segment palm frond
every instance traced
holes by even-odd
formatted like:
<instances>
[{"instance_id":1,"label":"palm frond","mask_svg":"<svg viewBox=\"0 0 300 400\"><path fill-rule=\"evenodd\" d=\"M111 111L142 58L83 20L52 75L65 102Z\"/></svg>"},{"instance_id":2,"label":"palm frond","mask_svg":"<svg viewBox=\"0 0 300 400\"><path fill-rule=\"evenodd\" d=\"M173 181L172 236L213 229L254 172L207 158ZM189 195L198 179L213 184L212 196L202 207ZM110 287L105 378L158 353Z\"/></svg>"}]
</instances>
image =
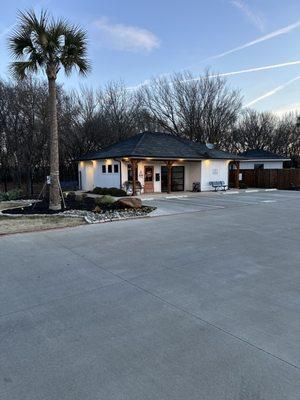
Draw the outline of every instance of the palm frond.
<instances>
[{"instance_id":1,"label":"palm frond","mask_svg":"<svg viewBox=\"0 0 300 400\"><path fill-rule=\"evenodd\" d=\"M17 79L23 79L27 77L27 73L30 72L37 72L38 68L36 63L32 61L17 61L10 64L10 70L13 76Z\"/></svg>"},{"instance_id":2,"label":"palm frond","mask_svg":"<svg viewBox=\"0 0 300 400\"><path fill-rule=\"evenodd\" d=\"M85 31L80 28L76 26L71 26L66 29L65 34L65 42L62 53L61 58L61 62L64 67L67 74L71 72L72 68L77 67L80 74L85 75L88 73L91 67L90 63L87 58L87 36Z\"/></svg>"},{"instance_id":3,"label":"palm frond","mask_svg":"<svg viewBox=\"0 0 300 400\"><path fill-rule=\"evenodd\" d=\"M18 61L12 64L12 70L15 75L19 73L19 77L24 77L27 72L36 72L39 67L53 71L53 67L58 71L61 65L65 69L66 75L70 74L73 68L77 68L80 74L86 75L90 68L90 64L87 58L87 39L86 32L77 26L70 25L67 20L61 19L57 20L51 19L47 11L42 11L39 17L32 10L24 12L19 12L19 24L12 34L9 39L9 46L12 56Z\"/></svg>"}]
</instances>

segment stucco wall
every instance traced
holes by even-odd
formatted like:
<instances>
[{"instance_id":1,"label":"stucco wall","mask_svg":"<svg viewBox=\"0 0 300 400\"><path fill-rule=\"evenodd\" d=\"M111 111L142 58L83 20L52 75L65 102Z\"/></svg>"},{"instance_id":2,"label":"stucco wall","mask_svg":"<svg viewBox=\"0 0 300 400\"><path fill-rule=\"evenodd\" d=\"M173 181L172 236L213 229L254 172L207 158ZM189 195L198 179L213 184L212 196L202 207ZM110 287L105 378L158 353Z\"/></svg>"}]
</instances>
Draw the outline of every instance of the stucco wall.
<instances>
[{"instance_id":1,"label":"stucco wall","mask_svg":"<svg viewBox=\"0 0 300 400\"><path fill-rule=\"evenodd\" d=\"M120 164L118 161L110 160L98 160L96 161L89 161L79 162L78 166L78 170L81 171L81 176L82 190L91 190L95 187L113 187L120 188ZM114 164L118 165L118 171L116 174L114 171ZM112 171L110 174L108 171L108 165L112 165ZM106 165L106 174L102 170L102 165Z\"/></svg>"},{"instance_id":2,"label":"stucco wall","mask_svg":"<svg viewBox=\"0 0 300 400\"><path fill-rule=\"evenodd\" d=\"M78 165L78 172L81 172L81 186L82 190L92 190L94 186L94 169L93 162L91 161L88 161L84 162L80 162Z\"/></svg>"},{"instance_id":3,"label":"stucco wall","mask_svg":"<svg viewBox=\"0 0 300 400\"><path fill-rule=\"evenodd\" d=\"M127 162L121 162L121 170L119 161L109 160L98 160L96 161L84 161L78 163L78 170L81 171L82 190L91 190L95 187L115 187L120 188L128 179ZM211 190L210 181L221 180L228 184L228 165L229 161L225 160L202 160L204 161L192 162L179 162L172 164L175 166L185 166L184 189L186 191L192 191L193 182L201 182L201 191ZM154 166L154 192L161 192L161 166L166 165L164 161L158 161L146 160L138 163L138 179L144 186L144 166ZM112 165L112 172L108 173L107 165ZM118 165L118 172L114 173L114 164ZM106 165L106 173L102 173L102 165ZM158 172L160 180L156 182L155 176Z\"/></svg>"},{"instance_id":4,"label":"stucco wall","mask_svg":"<svg viewBox=\"0 0 300 400\"><path fill-rule=\"evenodd\" d=\"M213 190L209 182L211 181L224 181L227 186L228 184L228 168L229 160L203 160L201 164L201 191Z\"/></svg>"},{"instance_id":5,"label":"stucco wall","mask_svg":"<svg viewBox=\"0 0 300 400\"><path fill-rule=\"evenodd\" d=\"M254 165L257 164L264 164L264 169L283 169L283 162L279 161L255 161L249 162L251 161L243 162L244 161L240 162L240 169L254 169Z\"/></svg>"},{"instance_id":6,"label":"stucco wall","mask_svg":"<svg viewBox=\"0 0 300 400\"><path fill-rule=\"evenodd\" d=\"M201 178L201 162L180 162L172 164L175 166L185 166L184 172L185 170L184 181L184 190L187 191L192 190L192 186L193 182L199 182ZM145 160L138 163L138 179L144 187L144 170L145 166L154 166L154 192L161 192L161 167L166 165L166 163L162 161ZM127 168L127 164L122 162L122 184L128 179ZM160 180L156 182L155 178L156 174L159 174Z\"/></svg>"}]
</instances>

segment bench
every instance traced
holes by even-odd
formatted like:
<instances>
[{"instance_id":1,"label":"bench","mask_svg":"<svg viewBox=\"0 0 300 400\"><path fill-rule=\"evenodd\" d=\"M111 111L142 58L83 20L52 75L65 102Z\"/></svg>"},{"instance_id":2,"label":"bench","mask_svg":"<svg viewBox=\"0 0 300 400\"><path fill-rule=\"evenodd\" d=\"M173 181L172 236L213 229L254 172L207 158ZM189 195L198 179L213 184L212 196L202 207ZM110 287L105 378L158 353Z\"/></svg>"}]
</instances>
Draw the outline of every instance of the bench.
<instances>
[{"instance_id":1,"label":"bench","mask_svg":"<svg viewBox=\"0 0 300 400\"><path fill-rule=\"evenodd\" d=\"M221 190L226 191L226 188L227 186L224 181L212 181L208 183L215 189L216 192L219 189L223 189Z\"/></svg>"},{"instance_id":2,"label":"bench","mask_svg":"<svg viewBox=\"0 0 300 400\"><path fill-rule=\"evenodd\" d=\"M193 182L192 191L195 192L199 192L201 191L200 186L200 182Z\"/></svg>"}]
</instances>

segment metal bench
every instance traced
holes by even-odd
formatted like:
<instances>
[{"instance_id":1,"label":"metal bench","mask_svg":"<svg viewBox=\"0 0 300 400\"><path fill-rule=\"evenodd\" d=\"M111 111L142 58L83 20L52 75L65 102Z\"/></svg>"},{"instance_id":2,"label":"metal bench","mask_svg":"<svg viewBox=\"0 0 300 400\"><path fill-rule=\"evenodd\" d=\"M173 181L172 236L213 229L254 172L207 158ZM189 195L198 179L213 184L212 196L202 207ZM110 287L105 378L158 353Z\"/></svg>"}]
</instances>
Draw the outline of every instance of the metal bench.
<instances>
[{"instance_id":1,"label":"metal bench","mask_svg":"<svg viewBox=\"0 0 300 400\"><path fill-rule=\"evenodd\" d=\"M224 181L212 181L208 183L215 189L216 192L218 189L222 189L220 190L226 191L227 186Z\"/></svg>"},{"instance_id":2,"label":"metal bench","mask_svg":"<svg viewBox=\"0 0 300 400\"><path fill-rule=\"evenodd\" d=\"M193 184L192 191L195 192L199 192L201 191L200 186L200 182L193 182Z\"/></svg>"}]
</instances>

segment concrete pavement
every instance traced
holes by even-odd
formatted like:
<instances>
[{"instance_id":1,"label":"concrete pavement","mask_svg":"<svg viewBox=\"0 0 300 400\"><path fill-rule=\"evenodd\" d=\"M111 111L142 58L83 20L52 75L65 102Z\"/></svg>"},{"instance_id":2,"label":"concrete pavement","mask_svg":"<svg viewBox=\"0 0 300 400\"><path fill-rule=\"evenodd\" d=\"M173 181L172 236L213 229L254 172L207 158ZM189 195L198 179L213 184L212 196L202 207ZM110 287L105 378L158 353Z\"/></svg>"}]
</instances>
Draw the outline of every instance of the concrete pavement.
<instances>
[{"instance_id":1,"label":"concrete pavement","mask_svg":"<svg viewBox=\"0 0 300 400\"><path fill-rule=\"evenodd\" d=\"M299 293L300 273L299 223L300 219L300 192L276 192L270 193L247 193L229 196L210 196L179 200L158 200L165 209L173 211L164 216L52 231L8 236L0 238L0 398L7 400L99 400L139 400L143 399L182 400L298 400L300 396L300 297Z\"/></svg>"}]
</instances>

